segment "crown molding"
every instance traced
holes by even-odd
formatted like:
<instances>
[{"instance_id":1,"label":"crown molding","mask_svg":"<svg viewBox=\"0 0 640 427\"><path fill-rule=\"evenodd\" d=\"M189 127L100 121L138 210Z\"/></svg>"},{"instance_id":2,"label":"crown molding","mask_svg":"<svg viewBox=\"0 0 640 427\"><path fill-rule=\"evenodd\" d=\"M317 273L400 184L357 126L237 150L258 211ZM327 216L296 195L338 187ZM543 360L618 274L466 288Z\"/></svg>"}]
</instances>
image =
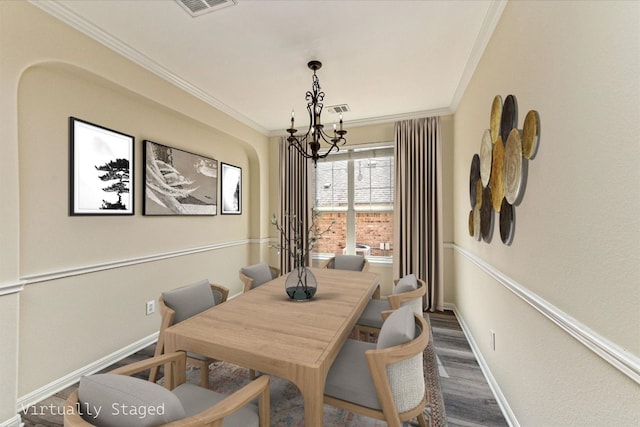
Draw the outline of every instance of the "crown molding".
<instances>
[{"instance_id":1,"label":"crown molding","mask_svg":"<svg viewBox=\"0 0 640 427\"><path fill-rule=\"evenodd\" d=\"M481 59L495 29L501 17L508 0L498 0L500 1L491 2L488 9L466 65L461 77L457 88L451 101L449 108L452 112L455 112L462 97L475 71L477 66Z\"/></svg>"},{"instance_id":2,"label":"crown molding","mask_svg":"<svg viewBox=\"0 0 640 427\"><path fill-rule=\"evenodd\" d=\"M212 106L249 127L264 135L269 134L267 129L202 90L164 67L120 40L100 29L60 3L50 0L28 0L28 2L75 29L120 54L138 65L164 79L186 92Z\"/></svg>"}]
</instances>

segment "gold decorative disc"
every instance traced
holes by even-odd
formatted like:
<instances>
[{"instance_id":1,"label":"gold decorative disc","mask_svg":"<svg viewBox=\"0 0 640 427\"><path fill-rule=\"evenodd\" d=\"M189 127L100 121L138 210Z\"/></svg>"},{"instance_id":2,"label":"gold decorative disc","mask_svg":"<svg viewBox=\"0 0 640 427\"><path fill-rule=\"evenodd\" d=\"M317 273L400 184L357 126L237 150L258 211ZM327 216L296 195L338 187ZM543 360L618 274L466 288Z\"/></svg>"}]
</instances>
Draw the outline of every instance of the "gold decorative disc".
<instances>
[{"instance_id":1,"label":"gold decorative disc","mask_svg":"<svg viewBox=\"0 0 640 427\"><path fill-rule=\"evenodd\" d=\"M509 134L506 144L504 155L504 196L509 204L514 204L519 195L521 186L522 176L522 147L520 131L514 128Z\"/></svg>"},{"instance_id":2,"label":"gold decorative disc","mask_svg":"<svg viewBox=\"0 0 640 427\"><path fill-rule=\"evenodd\" d=\"M492 105L490 119L490 133L492 141L495 144L500 133L501 122L502 112L502 99L500 95L495 95Z\"/></svg>"},{"instance_id":3,"label":"gold decorative disc","mask_svg":"<svg viewBox=\"0 0 640 427\"><path fill-rule=\"evenodd\" d=\"M504 196L504 182L503 178L504 148L501 137L498 137L498 141L494 144L492 160L492 165L490 181L492 205L496 212L500 212L502 199Z\"/></svg>"},{"instance_id":4,"label":"gold decorative disc","mask_svg":"<svg viewBox=\"0 0 640 427\"><path fill-rule=\"evenodd\" d=\"M522 139L523 156L528 159L531 159L535 154L539 139L540 120L538 112L534 110L530 110L527 114L524 121Z\"/></svg>"}]
</instances>

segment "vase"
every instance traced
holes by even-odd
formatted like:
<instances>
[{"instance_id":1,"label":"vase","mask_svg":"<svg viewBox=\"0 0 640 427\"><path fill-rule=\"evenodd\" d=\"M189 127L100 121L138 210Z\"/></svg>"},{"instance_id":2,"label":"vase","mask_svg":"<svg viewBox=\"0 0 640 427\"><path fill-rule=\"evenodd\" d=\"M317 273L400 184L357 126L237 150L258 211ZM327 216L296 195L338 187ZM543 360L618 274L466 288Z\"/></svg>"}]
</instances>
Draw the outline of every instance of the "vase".
<instances>
[{"instance_id":1,"label":"vase","mask_svg":"<svg viewBox=\"0 0 640 427\"><path fill-rule=\"evenodd\" d=\"M303 266L294 268L288 275L285 281L285 289L288 296L291 300L298 301L308 301L312 299L317 290L317 281L314 275L308 267Z\"/></svg>"}]
</instances>

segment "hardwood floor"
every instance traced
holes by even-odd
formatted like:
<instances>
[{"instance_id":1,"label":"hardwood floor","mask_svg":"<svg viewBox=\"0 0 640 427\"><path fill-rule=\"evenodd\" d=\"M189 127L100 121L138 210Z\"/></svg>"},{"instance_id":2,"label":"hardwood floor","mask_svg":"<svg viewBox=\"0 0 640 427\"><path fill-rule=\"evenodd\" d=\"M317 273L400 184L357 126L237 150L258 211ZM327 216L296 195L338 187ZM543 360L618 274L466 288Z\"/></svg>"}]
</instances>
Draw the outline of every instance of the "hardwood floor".
<instances>
[{"instance_id":1,"label":"hardwood floor","mask_svg":"<svg viewBox=\"0 0 640 427\"><path fill-rule=\"evenodd\" d=\"M449 427L508 426L458 322L452 311L446 311L442 313L429 313L435 347L439 365L440 379L448 425ZM76 386L72 386L55 394L32 407L20 411L25 427L49 427L62 426L62 414L57 414L55 408L62 405L67 396ZM104 370L153 356L154 349L153 345Z\"/></svg>"},{"instance_id":2,"label":"hardwood floor","mask_svg":"<svg viewBox=\"0 0 640 427\"><path fill-rule=\"evenodd\" d=\"M438 359L441 385L448 425L454 427L495 426L509 426L504 417L464 334L452 310L435 313L429 313L436 353Z\"/></svg>"}]
</instances>

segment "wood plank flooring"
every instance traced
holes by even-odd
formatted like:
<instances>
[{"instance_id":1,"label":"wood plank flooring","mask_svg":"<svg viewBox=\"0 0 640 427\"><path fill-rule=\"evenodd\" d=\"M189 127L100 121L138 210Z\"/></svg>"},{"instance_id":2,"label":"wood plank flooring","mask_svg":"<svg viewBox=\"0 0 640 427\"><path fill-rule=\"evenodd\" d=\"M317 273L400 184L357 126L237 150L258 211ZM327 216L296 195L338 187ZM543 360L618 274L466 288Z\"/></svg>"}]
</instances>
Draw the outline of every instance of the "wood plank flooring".
<instances>
[{"instance_id":1,"label":"wood plank flooring","mask_svg":"<svg viewBox=\"0 0 640 427\"><path fill-rule=\"evenodd\" d=\"M435 347L439 365L440 379L448 426L453 427L479 427L508 426L457 320L452 311L446 311L442 313L429 313ZM18 408L25 427L55 427L62 426L62 414L57 414L55 408L62 405L68 395L76 386L65 389L29 408ZM104 371L110 370L118 366L153 356L154 344L134 354Z\"/></svg>"},{"instance_id":2,"label":"wood plank flooring","mask_svg":"<svg viewBox=\"0 0 640 427\"><path fill-rule=\"evenodd\" d=\"M452 310L443 312L429 313L436 353L439 365L440 379L448 425L449 427L504 426L508 425L464 334Z\"/></svg>"}]
</instances>

